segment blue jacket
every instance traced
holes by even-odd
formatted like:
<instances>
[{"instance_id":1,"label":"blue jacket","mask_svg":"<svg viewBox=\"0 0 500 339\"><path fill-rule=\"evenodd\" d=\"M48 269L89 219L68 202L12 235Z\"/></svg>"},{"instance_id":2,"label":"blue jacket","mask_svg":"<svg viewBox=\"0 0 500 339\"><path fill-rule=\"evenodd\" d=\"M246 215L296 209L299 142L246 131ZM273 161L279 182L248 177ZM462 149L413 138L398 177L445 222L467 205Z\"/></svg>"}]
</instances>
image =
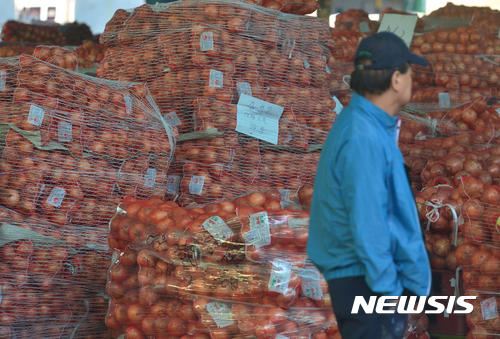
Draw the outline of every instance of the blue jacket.
<instances>
[{"instance_id":1,"label":"blue jacket","mask_svg":"<svg viewBox=\"0 0 500 339\"><path fill-rule=\"evenodd\" d=\"M400 296L405 288L420 296L429 296L431 281L431 271L421 231L415 204L404 167L404 161L395 139L397 120L362 96L355 93L350 103L339 115L324 144L317 170L312 203L307 251L310 258L327 280L355 276L363 276L372 291L388 296Z\"/></svg>"}]
</instances>

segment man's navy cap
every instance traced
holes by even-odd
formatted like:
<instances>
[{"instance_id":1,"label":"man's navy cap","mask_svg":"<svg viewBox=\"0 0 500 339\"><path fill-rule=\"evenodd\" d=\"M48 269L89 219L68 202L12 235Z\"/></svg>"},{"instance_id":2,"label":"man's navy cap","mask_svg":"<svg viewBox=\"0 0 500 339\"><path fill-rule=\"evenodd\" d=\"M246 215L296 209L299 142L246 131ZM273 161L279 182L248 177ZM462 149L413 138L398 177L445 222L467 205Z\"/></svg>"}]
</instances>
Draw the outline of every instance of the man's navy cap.
<instances>
[{"instance_id":1,"label":"man's navy cap","mask_svg":"<svg viewBox=\"0 0 500 339\"><path fill-rule=\"evenodd\" d=\"M355 65L356 69L363 70L388 69L400 66L407 62L410 62L419 65L425 66L429 63L424 59L413 53L411 53L408 47L403 40L393 33L389 32L381 32L364 38L361 42L358 47L355 58ZM366 58L371 60L371 65L362 65L357 63L358 58Z\"/></svg>"}]
</instances>

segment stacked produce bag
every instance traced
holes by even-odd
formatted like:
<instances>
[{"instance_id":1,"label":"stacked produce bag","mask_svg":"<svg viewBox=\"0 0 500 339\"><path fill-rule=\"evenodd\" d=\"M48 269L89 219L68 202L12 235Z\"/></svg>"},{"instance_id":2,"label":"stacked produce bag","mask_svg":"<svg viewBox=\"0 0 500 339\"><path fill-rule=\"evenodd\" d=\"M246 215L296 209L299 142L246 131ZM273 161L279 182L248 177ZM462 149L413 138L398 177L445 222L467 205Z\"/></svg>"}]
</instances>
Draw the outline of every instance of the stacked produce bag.
<instances>
[{"instance_id":1,"label":"stacked produce bag","mask_svg":"<svg viewBox=\"0 0 500 339\"><path fill-rule=\"evenodd\" d=\"M176 137L170 127L164 123L145 84L123 83L95 79L74 72L77 62L75 53L60 53L58 48L39 47L34 52L40 59L27 55L16 58L0 58L0 73L5 81L0 82L0 133L2 140L0 167L0 242L1 270L0 277L2 298L0 304L2 338L106 338L110 333L103 322L109 298L105 292L106 276L111 256L106 237L108 224L124 195L142 198L163 197L167 171L174 149Z\"/></svg>"},{"instance_id":2,"label":"stacked produce bag","mask_svg":"<svg viewBox=\"0 0 500 339\"><path fill-rule=\"evenodd\" d=\"M124 199L110 225L109 246L118 249L119 255L110 270L107 290L112 298L106 321L115 336L125 332L128 338L163 337L208 338L340 338L326 282L308 259L305 251L308 235L309 213L297 205L289 205L285 210L280 202L280 194L275 190L269 190L264 193L257 192L234 199L184 208L171 201ZM423 314L410 319L406 335L416 337L423 333L427 321Z\"/></svg>"},{"instance_id":3,"label":"stacked produce bag","mask_svg":"<svg viewBox=\"0 0 500 339\"><path fill-rule=\"evenodd\" d=\"M180 140L188 140L185 146L180 146L171 167L172 194L181 196L181 205L191 202L206 203L220 198L230 199L243 193L272 187L295 192L305 183L312 184L314 170L319 154L305 154L306 164L299 172L286 165L302 161L305 152L319 149L336 117L335 104L329 93L327 82L330 71L327 64L331 57L328 25L320 19L284 14L244 2L222 2L212 1L189 1L151 7L146 5L128 11L118 10L99 39L107 48L105 56L98 68L98 76L106 79L147 81L152 94L167 122L178 129L181 134ZM271 129L262 120L253 125L254 131L244 131L251 137L233 133L241 130L238 121L242 119L242 106L256 110L260 107L267 107L257 113L278 115L277 137L270 141L269 135L276 131ZM252 112L246 117L263 120Z\"/></svg>"}]
</instances>

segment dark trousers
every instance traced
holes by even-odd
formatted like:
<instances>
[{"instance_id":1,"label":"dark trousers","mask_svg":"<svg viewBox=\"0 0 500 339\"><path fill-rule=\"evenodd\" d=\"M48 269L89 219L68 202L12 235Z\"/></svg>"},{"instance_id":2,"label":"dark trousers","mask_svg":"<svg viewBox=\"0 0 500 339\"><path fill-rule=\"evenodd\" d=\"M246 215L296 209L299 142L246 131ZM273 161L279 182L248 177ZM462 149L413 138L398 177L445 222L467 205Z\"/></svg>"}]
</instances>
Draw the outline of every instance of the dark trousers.
<instances>
[{"instance_id":1,"label":"dark trousers","mask_svg":"<svg viewBox=\"0 0 500 339\"><path fill-rule=\"evenodd\" d=\"M376 314L375 311L371 314L366 314L362 307L359 308L358 314L351 314L355 296L363 296L368 303L370 296L382 296L372 291L367 285L363 276L357 276L351 277L335 279L328 281L329 289L333 307L337 320L342 339L399 339L403 338L408 319L408 315L395 313L396 314Z\"/></svg>"}]
</instances>

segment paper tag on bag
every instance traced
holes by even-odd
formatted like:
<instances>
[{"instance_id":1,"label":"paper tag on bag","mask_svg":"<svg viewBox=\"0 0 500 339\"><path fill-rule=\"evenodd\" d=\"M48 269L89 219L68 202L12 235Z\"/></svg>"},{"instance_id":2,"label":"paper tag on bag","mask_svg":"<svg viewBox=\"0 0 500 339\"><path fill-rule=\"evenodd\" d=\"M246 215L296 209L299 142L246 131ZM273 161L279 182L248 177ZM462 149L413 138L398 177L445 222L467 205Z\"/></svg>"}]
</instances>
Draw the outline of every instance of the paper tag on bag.
<instances>
[{"instance_id":1,"label":"paper tag on bag","mask_svg":"<svg viewBox=\"0 0 500 339\"><path fill-rule=\"evenodd\" d=\"M498 313L496 300L495 297L491 297L481 302L481 308L483 319L483 320L487 320L494 319L498 317Z\"/></svg>"},{"instance_id":2,"label":"paper tag on bag","mask_svg":"<svg viewBox=\"0 0 500 339\"><path fill-rule=\"evenodd\" d=\"M219 302L213 302L211 303L207 303L205 306L207 310L211 316L218 327L219 328L223 328L228 326L234 323L234 319L232 313L230 309L226 304Z\"/></svg>"},{"instance_id":3,"label":"paper tag on bag","mask_svg":"<svg viewBox=\"0 0 500 339\"><path fill-rule=\"evenodd\" d=\"M269 245L271 242L270 227L267 212L259 212L249 216L250 226L250 230L258 230L260 238L258 241L253 243L256 248Z\"/></svg>"},{"instance_id":4,"label":"paper tag on bag","mask_svg":"<svg viewBox=\"0 0 500 339\"><path fill-rule=\"evenodd\" d=\"M223 219L218 216L213 216L203 221L202 227L208 231L215 239L224 241L234 236L234 234L224 221Z\"/></svg>"},{"instance_id":5,"label":"paper tag on bag","mask_svg":"<svg viewBox=\"0 0 500 339\"><path fill-rule=\"evenodd\" d=\"M31 105L28 118L28 123L35 125L39 127L40 127L43 121L45 111L41 108L34 105Z\"/></svg>"},{"instance_id":6,"label":"paper tag on bag","mask_svg":"<svg viewBox=\"0 0 500 339\"><path fill-rule=\"evenodd\" d=\"M386 13L388 14L384 14L377 33L384 32L391 32L400 37L409 47L413 38L414 31L418 18L416 15L412 15L390 14Z\"/></svg>"},{"instance_id":7,"label":"paper tag on bag","mask_svg":"<svg viewBox=\"0 0 500 339\"><path fill-rule=\"evenodd\" d=\"M439 107L442 108L449 108L450 106L450 94L448 93L439 93Z\"/></svg>"},{"instance_id":8,"label":"paper tag on bag","mask_svg":"<svg viewBox=\"0 0 500 339\"><path fill-rule=\"evenodd\" d=\"M67 122L59 122L58 127L58 138L59 142L71 142L72 140L72 124Z\"/></svg>"},{"instance_id":9,"label":"paper tag on bag","mask_svg":"<svg viewBox=\"0 0 500 339\"><path fill-rule=\"evenodd\" d=\"M47 203L48 203L53 206L59 208L61 205L66 192L63 188L58 187L54 187L49 196L47 199Z\"/></svg>"},{"instance_id":10,"label":"paper tag on bag","mask_svg":"<svg viewBox=\"0 0 500 339\"><path fill-rule=\"evenodd\" d=\"M370 30L369 25L367 21L364 21L359 23L359 28L361 33L368 33Z\"/></svg>"},{"instance_id":11,"label":"paper tag on bag","mask_svg":"<svg viewBox=\"0 0 500 339\"><path fill-rule=\"evenodd\" d=\"M252 92L251 88L250 83L246 82L239 82L236 84L239 96L240 96L243 94L250 96L252 96Z\"/></svg>"},{"instance_id":12,"label":"paper tag on bag","mask_svg":"<svg viewBox=\"0 0 500 339\"><path fill-rule=\"evenodd\" d=\"M338 115L340 114L344 107L343 106L339 100L336 96L334 96L332 97L335 103L336 103L336 107L334 108L334 112Z\"/></svg>"},{"instance_id":13,"label":"paper tag on bag","mask_svg":"<svg viewBox=\"0 0 500 339\"><path fill-rule=\"evenodd\" d=\"M242 236L244 239L247 245L253 245L261 240L260 233L257 229L253 229L255 230L252 230L242 234Z\"/></svg>"},{"instance_id":14,"label":"paper tag on bag","mask_svg":"<svg viewBox=\"0 0 500 339\"><path fill-rule=\"evenodd\" d=\"M213 42L213 32L209 31L211 32L203 32L200 36L200 47L201 51L205 51L212 50L214 49Z\"/></svg>"},{"instance_id":15,"label":"paper tag on bag","mask_svg":"<svg viewBox=\"0 0 500 339\"><path fill-rule=\"evenodd\" d=\"M174 175L170 175L168 176L167 177L167 189L166 193L173 194L179 194L180 180L180 176Z\"/></svg>"},{"instance_id":16,"label":"paper tag on bag","mask_svg":"<svg viewBox=\"0 0 500 339\"><path fill-rule=\"evenodd\" d=\"M287 290L288 286L291 276L291 264L283 260L275 259L272 263L272 269L269 280L268 289L270 292L274 292L283 293Z\"/></svg>"},{"instance_id":17,"label":"paper tag on bag","mask_svg":"<svg viewBox=\"0 0 500 339\"><path fill-rule=\"evenodd\" d=\"M164 117L165 120L169 126L175 127L182 124L181 123L181 122L177 115L173 110L172 112L165 114Z\"/></svg>"},{"instance_id":18,"label":"paper tag on bag","mask_svg":"<svg viewBox=\"0 0 500 339\"><path fill-rule=\"evenodd\" d=\"M132 97L125 96L124 99L126 107L126 110L127 114L130 114L132 109L132 105L133 99Z\"/></svg>"},{"instance_id":19,"label":"paper tag on bag","mask_svg":"<svg viewBox=\"0 0 500 339\"><path fill-rule=\"evenodd\" d=\"M323 292L320 283L320 275L318 271L313 269L303 269L300 275L302 279L302 290L304 295L314 300L323 300Z\"/></svg>"},{"instance_id":20,"label":"paper tag on bag","mask_svg":"<svg viewBox=\"0 0 500 339\"><path fill-rule=\"evenodd\" d=\"M204 176L192 176L190 182L189 188L189 192L190 194L201 195L202 191L203 191L204 181Z\"/></svg>"},{"instance_id":21,"label":"paper tag on bag","mask_svg":"<svg viewBox=\"0 0 500 339\"><path fill-rule=\"evenodd\" d=\"M148 168L144 179L144 186L147 187L154 187L155 183L156 176L157 174L157 170L155 169Z\"/></svg>"},{"instance_id":22,"label":"paper tag on bag","mask_svg":"<svg viewBox=\"0 0 500 339\"><path fill-rule=\"evenodd\" d=\"M219 71L214 70L210 70L210 73L209 86L217 88L222 88L223 86L223 73Z\"/></svg>"},{"instance_id":23,"label":"paper tag on bag","mask_svg":"<svg viewBox=\"0 0 500 339\"><path fill-rule=\"evenodd\" d=\"M5 90L6 82L7 78L7 74L6 71L0 71L0 89L1 91Z\"/></svg>"},{"instance_id":24,"label":"paper tag on bag","mask_svg":"<svg viewBox=\"0 0 500 339\"><path fill-rule=\"evenodd\" d=\"M283 111L283 107L258 99L248 95L242 94L237 105L237 122L236 131L243 133L248 135L268 142L277 145L279 132L279 121Z\"/></svg>"},{"instance_id":25,"label":"paper tag on bag","mask_svg":"<svg viewBox=\"0 0 500 339\"><path fill-rule=\"evenodd\" d=\"M328 62L325 56L322 56L322 57L325 62L325 68L327 73L330 74L331 74L331 72L328 66Z\"/></svg>"}]
</instances>

